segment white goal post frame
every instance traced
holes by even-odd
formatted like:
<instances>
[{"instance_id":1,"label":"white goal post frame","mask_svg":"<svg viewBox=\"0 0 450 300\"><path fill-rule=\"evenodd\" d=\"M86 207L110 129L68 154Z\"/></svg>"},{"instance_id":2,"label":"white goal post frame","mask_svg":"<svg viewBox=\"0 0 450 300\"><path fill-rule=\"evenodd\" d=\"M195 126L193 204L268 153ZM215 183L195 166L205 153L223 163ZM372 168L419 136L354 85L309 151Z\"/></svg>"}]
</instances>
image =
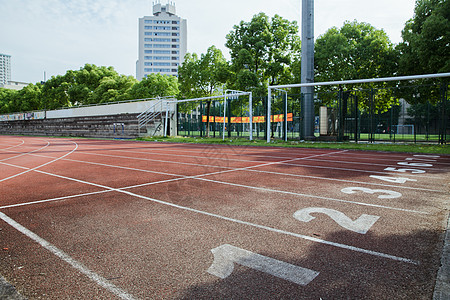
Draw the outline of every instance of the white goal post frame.
<instances>
[{"instance_id":1,"label":"white goal post frame","mask_svg":"<svg viewBox=\"0 0 450 300\"><path fill-rule=\"evenodd\" d=\"M253 140L253 110L252 106L253 106L252 92L247 92L231 90L227 90L225 94L216 96L188 99L178 100L166 101L166 110L167 108L165 126L167 127L168 119L168 112L170 103L176 103L174 104L182 103L198 101L208 100L221 99L223 98L224 104L224 124L225 124L226 104L228 99L232 99L236 97L243 96L249 96L249 134L250 132L249 141ZM225 126L223 128L223 141L225 138ZM165 129L165 136L167 136L167 128Z\"/></svg>"},{"instance_id":2,"label":"white goal post frame","mask_svg":"<svg viewBox=\"0 0 450 300\"><path fill-rule=\"evenodd\" d=\"M281 89L303 87L327 86L332 85L356 84L365 83L385 82L392 81L417 80L437 78L450 77L450 73L439 73L435 74L416 75L408 76L404 76L390 77L380 78L366 79L354 80L334 81L326 82L308 83L294 84L270 86L268 86L267 111L267 143L270 143L271 130L270 113L271 115L272 89Z\"/></svg>"}]
</instances>

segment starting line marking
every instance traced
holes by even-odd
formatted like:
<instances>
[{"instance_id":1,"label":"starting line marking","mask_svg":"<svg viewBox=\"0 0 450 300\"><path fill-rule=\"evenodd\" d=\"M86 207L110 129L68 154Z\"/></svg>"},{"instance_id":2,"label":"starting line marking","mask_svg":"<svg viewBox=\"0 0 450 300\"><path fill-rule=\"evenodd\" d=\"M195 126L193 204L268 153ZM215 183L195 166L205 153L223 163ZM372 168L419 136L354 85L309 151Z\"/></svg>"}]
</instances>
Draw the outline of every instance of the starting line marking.
<instances>
[{"instance_id":1,"label":"starting line marking","mask_svg":"<svg viewBox=\"0 0 450 300\"><path fill-rule=\"evenodd\" d=\"M86 267L81 263L71 257L63 251L53 245L36 234L15 221L3 213L0 212L0 219L7 223L14 228L40 245L44 248L52 253L95 282L99 285L122 299L131 300L135 298L116 286L103 277L92 271Z\"/></svg>"},{"instance_id":2,"label":"starting line marking","mask_svg":"<svg viewBox=\"0 0 450 300\"><path fill-rule=\"evenodd\" d=\"M259 271L264 272L279 278L284 279L303 286L308 284L319 275L319 272L294 265L255 253L227 244L226 244L210 250L214 256L214 260L207 272L222 279L224 279L231 275L234 269L234 263L236 263Z\"/></svg>"}]
</instances>

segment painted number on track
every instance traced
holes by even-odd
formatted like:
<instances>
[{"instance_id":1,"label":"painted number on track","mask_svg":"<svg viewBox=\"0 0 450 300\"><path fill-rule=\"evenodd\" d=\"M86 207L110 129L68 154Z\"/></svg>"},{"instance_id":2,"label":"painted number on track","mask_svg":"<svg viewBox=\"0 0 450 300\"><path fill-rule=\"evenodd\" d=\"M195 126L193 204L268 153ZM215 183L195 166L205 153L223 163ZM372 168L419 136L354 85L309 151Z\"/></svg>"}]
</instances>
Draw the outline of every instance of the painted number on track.
<instances>
[{"instance_id":1,"label":"painted number on track","mask_svg":"<svg viewBox=\"0 0 450 300\"><path fill-rule=\"evenodd\" d=\"M214 262L206 272L223 279L230 276L234 269L234 263L254 269L297 284L304 286L310 283L313 279L319 275L319 272L305 268L297 266L281 261L258 254L230 245L226 244L210 250L214 256Z\"/></svg>"},{"instance_id":2,"label":"painted number on track","mask_svg":"<svg viewBox=\"0 0 450 300\"><path fill-rule=\"evenodd\" d=\"M408 178L400 177L379 176L376 175L370 175L371 178L373 178L389 182L394 183L401 183L403 184L407 182L408 181L416 181L418 180Z\"/></svg>"},{"instance_id":3,"label":"painted number on track","mask_svg":"<svg viewBox=\"0 0 450 300\"><path fill-rule=\"evenodd\" d=\"M411 169L398 169L391 167L389 167L383 170L388 171L404 173L419 174L426 173L426 171L425 170Z\"/></svg>"},{"instance_id":4,"label":"painted number on track","mask_svg":"<svg viewBox=\"0 0 450 300\"><path fill-rule=\"evenodd\" d=\"M389 190L377 189L373 189L361 187L348 187L341 190L344 193L349 194L353 194L359 191L370 194L380 193L383 195L379 195L378 198L383 199L392 199L401 197L402 195L401 193Z\"/></svg>"},{"instance_id":5,"label":"painted number on track","mask_svg":"<svg viewBox=\"0 0 450 300\"><path fill-rule=\"evenodd\" d=\"M311 213L321 213L327 215L332 219L339 225L344 228L348 230L362 234L366 234L374 224L380 217L378 216L364 214L355 220L351 219L343 213L339 211L333 209L323 208L313 208L306 208L298 211L294 213L294 218L300 221L305 222L309 222L316 218L312 216L311 217Z\"/></svg>"}]
</instances>

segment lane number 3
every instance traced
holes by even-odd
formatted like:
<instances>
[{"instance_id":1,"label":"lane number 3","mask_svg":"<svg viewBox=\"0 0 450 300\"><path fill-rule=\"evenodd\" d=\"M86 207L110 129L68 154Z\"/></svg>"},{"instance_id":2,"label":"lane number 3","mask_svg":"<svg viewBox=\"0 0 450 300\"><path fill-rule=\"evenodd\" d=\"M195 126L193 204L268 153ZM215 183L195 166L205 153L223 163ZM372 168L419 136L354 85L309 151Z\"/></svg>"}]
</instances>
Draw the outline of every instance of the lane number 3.
<instances>
[{"instance_id":1,"label":"lane number 3","mask_svg":"<svg viewBox=\"0 0 450 300\"><path fill-rule=\"evenodd\" d=\"M373 189L361 187L348 187L341 190L341 192L348 194L353 194L359 191L362 192L370 194L380 193L383 194L378 196L379 199L393 199L401 197L402 195L401 193L389 190L377 189Z\"/></svg>"}]
</instances>

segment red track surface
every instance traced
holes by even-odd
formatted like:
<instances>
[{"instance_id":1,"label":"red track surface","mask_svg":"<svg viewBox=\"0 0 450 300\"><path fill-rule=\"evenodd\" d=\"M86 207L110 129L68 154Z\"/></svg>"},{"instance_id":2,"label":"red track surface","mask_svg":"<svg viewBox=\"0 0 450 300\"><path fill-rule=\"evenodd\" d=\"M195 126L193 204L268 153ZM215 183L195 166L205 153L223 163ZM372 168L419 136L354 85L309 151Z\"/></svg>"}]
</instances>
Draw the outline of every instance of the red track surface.
<instances>
[{"instance_id":1,"label":"red track surface","mask_svg":"<svg viewBox=\"0 0 450 300\"><path fill-rule=\"evenodd\" d=\"M79 140L1 136L0 144L0 273L29 299L337 299L431 299L442 248L442 241L449 210L450 156L438 157L351 151L267 148L147 143L123 141ZM316 271L308 283L299 284L295 281L304 275L299 267ZM218 269L227 271L219 276Z\"/></svg>"}]
</instances>

